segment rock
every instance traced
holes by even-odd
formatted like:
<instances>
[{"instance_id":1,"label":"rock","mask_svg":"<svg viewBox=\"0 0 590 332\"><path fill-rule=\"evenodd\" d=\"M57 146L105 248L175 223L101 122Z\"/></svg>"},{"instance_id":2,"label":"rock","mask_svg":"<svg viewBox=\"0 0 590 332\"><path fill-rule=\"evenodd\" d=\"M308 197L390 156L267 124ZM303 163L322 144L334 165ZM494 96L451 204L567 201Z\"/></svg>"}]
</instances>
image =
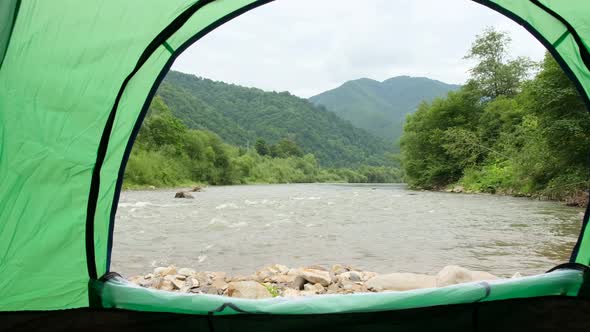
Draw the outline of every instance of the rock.
<instances>
[{"instance_id":1,"label":"rock","mask_svg":"<svg viewBox=\"0 0 590 332\"><path fill-rule=\"evenodd\" d=\"M160 288L163 281L163 278L161 277L154 277L153 279L152 277L149 287L152 288L158 289Z\"/></svg>"},{"instance_id":2,"label":"rock","mask_svg":"<svg viewBox=\"0 0 590 332\"><path fill-rule=\"evenodd\" d=\"M172 282L169 280L163 280L159 288L161 290L170 291L174 290L174 286Z\"/></svg>"},{"instance_id":3,"label":"rock","mask_svg":"<svg viewBox=\"0 0 590 332\"><path fill-rule=\"evenodd\" d=\"M287 273L287 275L292 275L297 276L301 274L301 271L298 269L291 268Z\"/></svg>"},{"instance_id":4,"label":"rock","mask_svg":"<svg viewBox=\"0 0 590 332\"><path fill-rule=\"evenodd\" d=\"M273 297L271 293L264 286L257 282L253 281L242 281L240 282L232 282L228 284L228 296L232 297L252 299L256 299L269 298Z\"/></svg>"},{"instance_id":5,"label":"rock","mask_svg":"<svg viewBox=\"0 0 590 332\"><path fill-rule=\"evenodd\" d=\"M150 287L150 286L152 283L151 278L146 278L142 276L137 276L132 278L131 277L130 281L135 284L142 287Z\"/></svg>"},{"instance_id":6,"label":"rock","mask_svg":"<svg viewBox=\"0 0 590 332\"><path fill-rule=\"evenodd\" d=\"M361 274L355 271L350 271L339 274L339 277L344 280L349 280L355 282L360 282L362 281L362 277Z\"/></svg>"},{"instance_id":7,"label":"rock","mask_svg":"<svg viewBox=\"0 0 590 332\"><path fill-rule=\"evenodd\" d=\"M378 275L377 273L373 272L364 271L366 272L362 272L362 281L367 281L372 278Z\"/></svg>"},{"instance_id":8,"label":"rock","mask_svg":"<svg viewBox=\"0 0 590 332\"><path fill-rule=\"evenodd\" d=\"M349 271L345 266L338 264L336 264L331 267L330 272L335 273L333 274L338 275L345 272Z\"/></svg>"},{"instance_id":9,"label":"rock","mask_svg":"<svg viewBox=\"0 0 590 332\"><path fill-rule=\"evenodd\" d=\"M303 277L299 275L295 277L295 278L291 284L290 287L296 290L303 290L304 288L304 286L307 282L307 280Z\"/></svg>"},{"instance_id":10,"label":"rock","mask_svg":"<svg viewBox=\"0 0 590 332\"><path fill-rule=\"evenodd\" d=\"M175 279L171 281L173 286L177 289L179 289L179 290L185 287L186 283L186 282L182 280Z\"/></svg>"},{"instance_id":11,"label":"rock","mask_svg":"<svg viewBox=\"0 0 590 332\"><path fill-rule=\"evenodd\" d=\"M164 275L164 280L171 281L171 282L175 280L176 280L176 275L166 275L165 277Z\"/></svg>"},{"instance_id":12,"label":"rock","mask_svg":"<svg viewBox=\"0 0 590 332\"><path fill-rule=\"evenodd\" d=\"M187 278L187 276L179 274L177 274L176 276L175 274L175 279L182 280L186 280Z\"/></svg>"},{"instance_id":13,"label":"rock","mask_svg":"<svg viewBox=\"0 0 590 332\"><path fill-rule=\"evenodd\" d=\"M198 186L194 186L196 187L193 187L191 191L194 192L198 192L202 191L202 187Z\"/></svg>"},{"instance_id":14,"label":"rock","mask_svg":"<svg viewBox=\"0 0 590 332\"><path fill-rule=\"evenodd\" d=\"M307 267L306 266L305 270L312 270L327 271L325 272L329 271L324 267L319 265L312 265Z\"/></svg>"},{"instance_id":15,"label":"rock","mask_svg":"<svg viewBox=\"0 0 590 332\"><path fill-rule=\"evenodd\" d=\"M305 284L304 287L304 291L309 291L314 292L317 294L322 294L326 293L326 290L322 285L318 284Z\"/></svg>"},{"instance_id":16,"label":"rock","mask_svg":"<svg viewBox=\"0 0 590 332\"><path fill-rule=\"evenodd\" d=\"M286 275L278 274L280 275L275 275L268 278L270 282L280 284L293 284L294 280L298 277L296 276L290 275Z\"/></svg>"},{"instance_id":17,"label":"rock","mask_svg":"<svg viewBox=\"0 0 590 332\"><path fill-rule=\"evenodd\" d=\"M178 192L175 194L175 198L179 198L192 199L194 198L190 193L181 191L182 192Z\"/></svg>"},{"instance_id":18,"label":"rock","mask_svg":"<svg viewBox=\"0 0 590 332\"><path fill-rule=\"evenodd\" d=\"M193 276L196 280L197 279L200 285L206 285L211 283L212 281L208 273L202 272L198 272L193 275Z\"/></svg>"},{"instance_id":19,"label":"rock","mask_svg":"<svg viewBox=\"0 0 590 332\"><path fill-rule=\"evenodd\" d=\"M227 281L233 282L244 281L256 280L257 278L257 276L236 276L231 278Z\"/></svg>"},{"instance_id":20,"label":"rock","mask_svg":"<svg viewBox=\"0 0 590 332\"><path fill-rule=\"evenodd\" d=\"M177 271L177 274L182 275L187 277L192 275L196 273L196 271L192 269L186 268L182 268Z\"/></svg>"},{"instance_id":21,"label":"rock","mask_svg":"<svg viewBox=\"0 0 590 332\"><path fill-rule=\"evenodd\" d=\"M256 280L263 282L269 281L271 277L272 277L276 274L268 270L264 269L256 272Z\"/></svg>"},{"instance_id":22,"label":"rock","mask_svg":"<svg viewBox=\"0 0 590 332\"><path fill-rule=\"evenodd\" d=\"M176 274L176 267L173 265L166 267L158 267L154 269L154 274L157 275L161 276L174 275Z\"/></svg>"},{"instance_id":23,"label":"rock","mask_svg":"<svg viewBox=\"0 0 590 332\"><path fill-rule=\"evenodd\" d=\"M156 188L156 187L152 185L148 187L148 189L153 190L157 189Z\"/></svg>"},{"instance_id":24,"label":"rock","mask_svg":"<svg viewBox=\"0 0 590 332\"><path fill-rule=\"evenodd\" d=\"M186 282L186 286L190 288L196 288L200 286L200 283L198 279L194 278L189 278Z\"/></svg>"},{"instance_id":25,"label":"rock","mask_svg":"<svg viewBox=\"0 0 590 332\"><path fill-rule=\"evenodd\" d=\"M473 281L471 271L467 269L457 266L446 266L437 274L436 281L436 286L441 287Z\"/></svg>"},{"instance_id":26,"label":"rock","mask_svg":"<svg viewBox=\"0 0 590 332\"><path fill-rule=\"evenodd\" d=\"M282 291L281 296L286 297L296 297L300 295L299 293L300 293L299 291L291 288L287 288Z\"/></svg>"},{"instance_id":27,"label":"rock","mask_svg":"<svg viewBox=\"0 0 590 332\"><path fill-rule=\"evenodd\" d=\"M269 270L274 272L276 274L287 274L290 270L287 266L279 264L275 264L267 268L269 269Z\"/></svg>"},{"instance_id":28,"label":"rock","mask_svg":"<svg viewBox=\"0 0 590 332\"><path fill-rule=\"evenodd\" d=\"M471 273L472 277L472 281L487 281L499 279L498 277L490 273L482 271L472 271Z\"/></svg>"},{"instance_id":29,"label":"rock","mask_svg":"<svg viewBox=\"0 0 590 332\"><path fill-rule=\"evenodd\" d=\"M211 286L216 288L216 289L224 291L228 288L228 284L226 283L224 279L221 279L217 278L219 279L214 279L211 285Z\"/></svg>"},{"instance_id":30,"label":"rock","mask_svg":"<svg viewBox=\"0 0 590 332\"><path fill-rule=\"evenodd\" d=\"M225 279L227 277L227 273L223 272L213 272L208 274L211 279Z\"/></svg>"},{"instance_id":31,"label":"rock","mask_svg":"<svg viewBox=\"0 0 590 332\"><path fill-rule=\"evenodd\" d=\"M358 282L355 282L347 280L342 282L342 286L341 289L347 292L352 293L357 293L363 291L363 287L362 283Z\"/></svg>"},{"instance_id":32,"label":"rock","mask_svg":"<svg viewBox=\"0 0 590 332\"><path fill-rule=\"evenodd\" d=\"M518 278L522 278L522 274L521 276L520 272L516 272L511 278L513 279Z\"/></svg>"},{"instance_id":33,"label":"rock","mask_svg":"<svg viewBox=\"0 0 590 332\"><path fill-rule=\"evenodd\" d=\"M329 273L330 272L314 269L304 269L301 276L306 280L311 283L315 284L318 283L325 287L329 285L332 281L332 279Z\"/></svg>"},{"instance_id":34,"label":"rock","mask_svg":"<svg viewBox=\"0 0 590 332\"><path fill-rule=\"evenodd\" d=\"M212 286L204 286L199 288L200 292L205 294L214 295L220 295L224 292Z\"/></svg>"},{"instance_id":35,"label":"rock","mask_svg":"<svg viewBox=\"0 0 590 332\"><path fill-rule=\"evenodd\" d=\"M452 189L453 194L454 193L463 193L465 190L463 186L458 185L456 186Z\"/></svg>"},{"instance_id":36,"label":"rock","mask_svg":"<svg viewBox=\"0 0 590 332\"><path fill-rule=\"evenodd\" d=\"M383 291L401 291L424 288L436 287L436 277L427 275L408 273L391 273L393 274L378 275L368 280L366 284L367 289L378 292Z\"/></svg>"},{"instance_id":37,"label":"rock","mask_svg":"<svg viewBox=\"0 0 590 332\"><path fill-rule=\"evenodd\" d=\"M327 293L330 294L334 294L338 293L341 289L339 284L337 283L331 283L327 288Z\"/></svg>"}]
</instances>

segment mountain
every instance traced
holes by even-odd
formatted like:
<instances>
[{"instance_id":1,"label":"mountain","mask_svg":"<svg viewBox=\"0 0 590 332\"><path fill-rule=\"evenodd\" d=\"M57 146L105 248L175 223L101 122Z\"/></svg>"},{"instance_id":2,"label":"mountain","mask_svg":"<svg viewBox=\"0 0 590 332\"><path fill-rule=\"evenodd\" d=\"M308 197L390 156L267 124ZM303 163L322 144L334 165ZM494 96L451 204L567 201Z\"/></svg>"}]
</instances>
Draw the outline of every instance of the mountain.
<instances>
[{"instance_id":1,"label":"mountain","mask_svg":"<svg viewBox=\"0 0 590 332\"><path fill-rule=\"evenodd\" d=\"M349 81L337 88L309 98L310 101L317 105L323 105L329 110L334 112L343 119L350 121L355 126L366 130L389 141L397 141L401 135L404 122L407 114L414 112L422 101L431 101L437 97L445 96L449 91L457 90L460 86L446 83L422 77L399 76L381 82L365 78Z\"/></svg>"},{"instance_id":2,"label":"mountain","mask_svg":"<svg viewBox=\"0 0 590 332\"><path fill-rule=\"evenodd\" d=\"M392 145L362 129L356 128L349 122L322 107L316 106L308 100L297 97L287 92L268 92L254 88L248 88L216 81L174 71L170 71L159 88L157 93L171 110L174 115L182 120L189 128L210 130L229 143L240 146L253 146L259 137L272 144L286 138L292 139L307 153L313 153L323 167L353 167L364 164L369 165L382 165L391 161L385 155L392 150Z\"/></svg>"}]
</instances>

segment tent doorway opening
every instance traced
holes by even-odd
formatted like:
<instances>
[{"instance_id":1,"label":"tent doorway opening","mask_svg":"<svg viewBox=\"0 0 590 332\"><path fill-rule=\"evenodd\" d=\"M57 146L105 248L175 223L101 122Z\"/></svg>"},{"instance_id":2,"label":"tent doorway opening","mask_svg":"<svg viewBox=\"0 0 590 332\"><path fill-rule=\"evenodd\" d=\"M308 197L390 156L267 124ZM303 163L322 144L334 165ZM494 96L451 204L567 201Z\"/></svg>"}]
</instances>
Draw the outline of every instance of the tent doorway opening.
<instances>
[{"instance_id":1,"label":"tent doorway opening","mask_svg":"<svg viewBox=\"0 0 590 332\"><path fill-rule=\"evenodd\" d=\"M284 301L275 298L257 301L202 295L182 296L135 287L109 272L115 219L125 168L133 145L157 88L177 56L190 45L229 20L271 1L196 1L164 2L139 9L135 2L67 3L69 9L78 15L65 15L62 7L47 3L15 0L4 2L0 27L0 109L2 137L0 175L7 189L0 192L1 243L0 270L9 274L0 284L0 315L10 328L25 324L55 326L66 320L73 326L101 325L127 329L146 319L155 327L169 322L211 330L230 330L238 326L244 330L309 327L362 325L377 329L391 329L392 319L400 326L423 327L425 315L434 312L439 326L461 326L465 329L500 328L508 326L560 326L587 327L588 264L590 260L590 240L586 215L569 264L543 275L504 282L469 283L463 285L406 292L309 298L301 301ZM522 25L544 44L575 85L587 105L590 86L587 20L588 6L583 2L476 0ZM521 314L508 320L497 319L508 311ZM38 202L35 209L30 209L34 196ZM557 316L546 314L557 311L565 314ZM139 31L135 22L144 23Z\"/></svg>"}]
</instances>

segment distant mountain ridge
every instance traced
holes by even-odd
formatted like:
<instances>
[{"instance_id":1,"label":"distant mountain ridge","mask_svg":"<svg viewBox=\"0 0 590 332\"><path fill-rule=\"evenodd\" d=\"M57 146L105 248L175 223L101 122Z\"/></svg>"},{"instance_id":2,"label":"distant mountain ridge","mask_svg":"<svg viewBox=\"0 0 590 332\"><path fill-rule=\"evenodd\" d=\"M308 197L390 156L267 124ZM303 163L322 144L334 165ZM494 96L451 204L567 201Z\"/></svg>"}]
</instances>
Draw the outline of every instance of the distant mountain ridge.
<instances>
[{"instance_id":1,"label":"distant mountain ridge","mask_svg":"<svg viewBox=\"0 0 590 332\"><path fill-rule=\"evenodd\" d=\"M180 118L189 128L210 130L229 143L244 147L253 145L259 137L271 144L285 138L292 138L307 153L314 153L321 165L331 167L355 167L359 165L382 165L390 162L390 158L386 154L393 151L393 146L382 139L362 129L357 128L347 121L342 119L335 114L315 105L306 99L300 98L287 92L269 92L254 88L248 88L195 76L170 70L157 92L176 117Z\"/></svg>"},{"instance_id":2,"label":"distant mountain ridge","mask_svg":"<svg viewBox=\"0 0 590 332\"><path fill-rule=\"evenodd\" d=\"M309 98L310 101L317 105L322 105L342 118L349 121L355 126L366 130L378 136L393 142L398 140L401 135L406 115L414 112L422 101L431 101L435 98L445 96L448 92L456 90L461 86L422 77L398 76L380 82L372 79L363 78L346 82L339 87Z\"/></svg>"}]
</instances>

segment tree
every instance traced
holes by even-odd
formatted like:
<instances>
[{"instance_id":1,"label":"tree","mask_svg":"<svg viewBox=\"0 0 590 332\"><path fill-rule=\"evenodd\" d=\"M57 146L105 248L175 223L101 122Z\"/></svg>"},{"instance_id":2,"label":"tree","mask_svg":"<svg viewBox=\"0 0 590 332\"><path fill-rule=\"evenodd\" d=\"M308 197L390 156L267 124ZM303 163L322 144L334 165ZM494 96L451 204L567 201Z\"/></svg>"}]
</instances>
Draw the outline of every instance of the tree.
<instances>
[{"instance_id":1,"label":"tree","mask_svg":"<svg viewBox=\"0 0 590 332\"><path fill-rule=\"evenodd\" d=\"M304 155L302 150L293 139L289 138L284 138L276 144L271 147L271 156L275 158L301 157Z\"/></svg>"},{"instance_id":2,"label":"tree","mask_svg":"<svg viewBox=\"0 0 590 332\"><path fill-rule=\"evenodd\" d=\"M269 148L265 140L261 138L256 139L255 148L258 154L262 156L265 156L269 154L270 152Z\"/></svg>"},{"instance_id":3,"label":"tree","mask_svg":"<svg viewBox=\"0 0 590 332\"><path fill-rule=\"evenodd\" d=\"M508 50L511 43L511 37L505 32L496 31L493 27L489 27L480 35L478 35L469 52L464 58L476 60L477 64L470 70L471 76L470 81L476 85L481 92L483 97L487 99L494 99L501 96L510 97L514 97L520 90L521 84L523 80L530 76L535 64L533 61L525 57L519 57L515 59L510 59L508 55Z\"/></svg>"}]
</instances>

